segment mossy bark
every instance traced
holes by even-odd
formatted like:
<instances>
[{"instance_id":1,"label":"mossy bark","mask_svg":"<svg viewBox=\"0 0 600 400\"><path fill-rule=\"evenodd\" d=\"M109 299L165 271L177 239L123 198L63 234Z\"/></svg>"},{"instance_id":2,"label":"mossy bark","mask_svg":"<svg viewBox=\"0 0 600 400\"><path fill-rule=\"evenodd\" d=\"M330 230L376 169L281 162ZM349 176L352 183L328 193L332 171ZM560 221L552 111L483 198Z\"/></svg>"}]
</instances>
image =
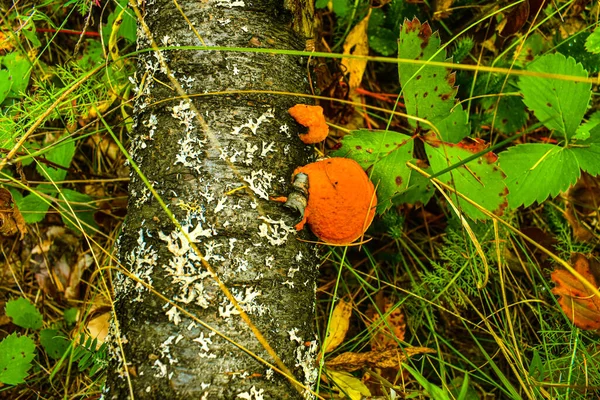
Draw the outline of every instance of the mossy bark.
<instances>
[{"instance_id":1,"label":"mossy bark","mask_svg":"<svg viewBox=\"0 0 600 400\"><path fill-rule=\"evenodd\" d=\"M150 51L139 55L137 78L139 84L131 151L132 157L201 252L298 380L308 384L315 379L313 362L316 345L313 323L317 260L311 246L296 239L307 233L295 234L293 226L299 217L267 198L271 195L285 195L290 189L293 169L308 162L312 151L298 139L298 127L286 111L301 98L251 93L224 95L193 96L220 91L243 90L272 90L302 93L309 91L305 66L300 58L276 54L179 50L163 50L168 69L158 62L158 55ZM111 361L105 395L107 399L140 398L172 399L303 398L288 380L179 311L124 273L117 273L114 279L116 321L111 326ZM268 361L273 362L202 264L199 255L192 250L138 176L132 174L128 214L117 246L121 266L211 327ZM243 1L231 0L177 1L207 46L258 47L277 49L304 49L304 38L293 30L306 24L294 20L295 11L282 1ZM170 0L158 0L146 6L144 20L159 46L203 45ZM151 47L145 33L139 29L138 48ZM190 97L183 99L173 85L173 77Z\"/></svg>"}]
</instances>

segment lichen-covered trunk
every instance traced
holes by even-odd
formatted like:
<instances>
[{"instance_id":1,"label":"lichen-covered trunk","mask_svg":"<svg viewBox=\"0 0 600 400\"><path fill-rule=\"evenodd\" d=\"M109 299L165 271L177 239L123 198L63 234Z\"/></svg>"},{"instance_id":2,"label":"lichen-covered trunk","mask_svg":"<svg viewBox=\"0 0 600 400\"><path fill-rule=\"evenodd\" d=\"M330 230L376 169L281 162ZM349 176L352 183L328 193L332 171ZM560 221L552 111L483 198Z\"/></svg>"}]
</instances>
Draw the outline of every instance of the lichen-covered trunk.
<instances>
[{"instance_id":1,"label":"lichen-covered trunk","mask_svg":"<svg viewBox=\"0 0 600 400\"><path fill-rule=\"evenodd\" d=\"M313 327L315 284L317 262L309 244L299 241L292 224L299 218L268 197L288 193L293 168L306 163L312 152L298 140L297 126L286 112L299 98L252 93L261 89L303 93L308 89L306 69L298 58L272 53L167 50L142 53L138 57L136 119L130 152L135 163L182 226L178 229L136 172L132 177L128 213L118 244L119 262L129 273L117 273L114 279L116 317L110 329L111 366L105 393L106 399L145 398L168 399L267 399L302 398L303 389L261 361L277 364L243 318L244 312L298 381L309 387L315 378L314 359L317 344ZM167 46L216 46L303 49L305 40L292 28L304 24L295 17L311 15L294 1L295 13L284 7L283 1L235 0L177 1L196 31L192 30L172 0L157 0L146 4L143 23L138 31L138 47ZM243 309L235 308L211 273L212 269ZM249 90L251 92L225 95L210 92ZM239 346L258 356L254 358Z\"/></svg>"}]
</instances>

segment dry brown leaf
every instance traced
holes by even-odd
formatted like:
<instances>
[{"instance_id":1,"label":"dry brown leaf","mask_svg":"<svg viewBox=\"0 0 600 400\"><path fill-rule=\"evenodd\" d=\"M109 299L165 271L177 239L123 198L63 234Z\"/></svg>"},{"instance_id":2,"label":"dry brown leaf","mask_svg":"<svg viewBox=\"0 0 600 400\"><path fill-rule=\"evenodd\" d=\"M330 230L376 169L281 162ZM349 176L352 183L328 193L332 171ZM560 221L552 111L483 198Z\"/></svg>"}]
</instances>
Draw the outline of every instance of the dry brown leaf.
<instances>
[{"instance_id":1,"label":"dry brown leaf","mask_svg":"<svg viewBox=\"0 0 600 400\"><path fill-rule=\"evenodd\" d=\"M367 56L369 53L367 30L371 12L370 10L366 17L353 28L348 35L343 46L343 54L348 55L363 56ZM342 58L341 64L344 68L345 74L350 75L348 80L350 92L357 88L358 88L360 84L367 65L367 60L356 58Z\"/></svg>"},{"instance_id":2,"label":"dry brown leaf","mask_svg":"<svg viewBox=\"0 0 600 400\"><path fill-rule=\"evenodd\" d=\"M581 241L588 241L594 238L594 234L589 227L597 226L598 211L600 208L600 177L593 177L586 173L583 173L578 181L568 192L568 200L566 206L565 217L573 229L573 235Z\"/></svg>"},{"instance_id":3,"label":"dry brown leaf","mask_svg":"<svg viewBox=\"0 0 600 400\"><path fill-rule=\"evenodd\" d=\"M398 341L402 341L405 335L406 325L404 315L402 311L399 307L395 307L394 303L388 296L380 300L383 306L379 306L379 312L377 312L373 306L369 307L366 313L370 320L365 321L366 325L371 329L371 350L379 350L391 347L398 347ZM380 312L385 317L385 321L381 319Z\"/></svg>"},{"instance_id":4,"label":"dry brown leaf","mask_svg":"<svg viewBox=\"0 0 600 400\"><path fill-rule=\"evenodd\" d=\"M346 302L342 299L340 299L333 312L328 334L323 344L324 353L330 352L339 346L343 341L348 330L352 309L351 304Z\"/></svg>"},{"instance_id":5,"label":"dry brown leaf","mask_svg":"<svg viewBox=\"0 0 600 400\"><path fill-rule=\"evenodd\" d=\"M12 236L19 232L21 241L23 239L26 231L26 224L17 206L12 197L12 194L6 188L0 188L0 234L4 236Z\"/></svg>"},{"instance_id":6,"label":"dry brown leaf","mask_svg":"<svg viewBox=\"0 0 600 400\"><path fill-rule=\"evenodd\" d=\"M325 365L328 369L351 372L367 367L372 368L388 368L399 369L402 363L414 355L429 353L435 353L436 351L432 349L424 347L407 347L402 349L394 348L388 349L381 351L374 351L363 353L346 352L330 360L326 361Z\"/></svg>"},{"instance_id":7,"label":"dry brown leaf","mask_svg":"<svg viewBox=\"0 0 600 400\"><path fill-rule=\"evenodd\" d=\"M436 0L434 3L434 13L433 20L440 20L446 18L451 15L452 11L451 8L455 0Z\"/></svg>"},{"instance_id":8,"label":"dry brown leaf","mask_svg":"<svg viewBox=\"0 0 600 400\"><path fill-rule=\"evenodd\" d=\"M573 324L582 329L589 330L595 330L600 329L600 300L583 285L576 277L566 270L556 270L551 273L551 278L556 284L555 288L551 289L553 294L561 296L558 300L559 305ZM593 271L600 271L600 263L594 260L590 260L580 253L575 253L571 258L571 264L575 270L591 283L594 287L598 287L597 280Z\"/></svg>"},{"instance_id":9,"label":"dry brown leaf","mask_svg":"<svg viewBox=\"0 0 600 400\"><path fill-rule=\"evenodd\" d=\"M91 338L98 338L98 345L101 345L104 341L108 333L110 317L111 317L110 313L106 312L93 319L88 322L87 327Z\"/></svg>"}]
</instances>

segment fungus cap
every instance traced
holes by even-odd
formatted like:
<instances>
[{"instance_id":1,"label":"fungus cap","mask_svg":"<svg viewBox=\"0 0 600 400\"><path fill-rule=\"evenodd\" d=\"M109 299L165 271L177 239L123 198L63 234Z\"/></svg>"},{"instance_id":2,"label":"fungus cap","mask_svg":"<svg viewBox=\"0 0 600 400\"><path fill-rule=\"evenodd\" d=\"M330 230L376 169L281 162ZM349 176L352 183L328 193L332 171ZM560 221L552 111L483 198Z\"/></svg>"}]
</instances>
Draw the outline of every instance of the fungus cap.
<instances>
[{"instance_id":1,"label":"fungus cap","mask_svg":"<svg viewBox=\"0 0 600 400\"><path fill-rule=\"evenodd\" d=\"M318 106L313 106L301 104L298 104L288 110L289 114L300 124L309 128L307 133L299 135L301 140L306 144L312 144L322 142L328 135L329 128L326 123L322 107Z\"/></svg>"},{"instance_id":2,"label":"fungus cap","mask_svg":"<svg viewBox=\"0 0 600 400\"><path fill-rule=\"evenodd\" d=\"M305 223L309 225L313 233L322 241L334 244L350 244L363 235L373 220L377 203L374 186L361 166L354 160L343 158L329 158L297 168L294 172L294 177L301 172L308 176L308 201L303 218L296 226L296 230L301 230Z\"/></svg>"}]
</instances>

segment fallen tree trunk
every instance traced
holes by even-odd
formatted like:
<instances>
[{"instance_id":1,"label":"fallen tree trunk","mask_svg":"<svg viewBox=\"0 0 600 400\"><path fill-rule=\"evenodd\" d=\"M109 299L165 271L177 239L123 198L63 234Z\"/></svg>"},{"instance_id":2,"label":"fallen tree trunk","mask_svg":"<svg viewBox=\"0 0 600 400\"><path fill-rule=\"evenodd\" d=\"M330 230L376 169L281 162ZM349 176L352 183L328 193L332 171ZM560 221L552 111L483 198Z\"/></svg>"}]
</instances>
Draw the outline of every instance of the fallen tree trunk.
<instances>
[{"instance_id":1,"label":"fallen tree trunk","mask_svg":"<svg viewBox=\"0 0 600 400\"><path fill-rule=\"evenodd\" d=\"M306 69L296 57L265 53L186 50L165 50L140 53L138 63L139 96L135 108L136 125L132 137L131 158L181 225L177 228L138 174L132 175L128 213L118 244L119 263L129 272L118 273L114 279L116 318L111 327L111 366L106 386L105 398L216 399L302 398L317 377L314 365L316 342L313 324L317 262L309 245L298 240L293 225L298 216L269 200L270 195L285 195L290 189L290 178L294 168L307 162L311 152L298 138L297 127L286 110L299 100L292 97L252 94L251 90L274 90L301 93L307 92ZM138 36L138 47L167 46L213 46L303 49L304 41L292 27L304 25L295 18L310 15L310 7L301 12L290 12L281 1L178 1L182 11L191 22L192 30L172 0L159 0L147 6ZM287 368L305 389L259 360L278 365L268 346L281 360L277 369ZM248 89L247 93L193 96L197 94ZM262 333L267 344L258 339Z\"/></svg>"}]
</instances>

